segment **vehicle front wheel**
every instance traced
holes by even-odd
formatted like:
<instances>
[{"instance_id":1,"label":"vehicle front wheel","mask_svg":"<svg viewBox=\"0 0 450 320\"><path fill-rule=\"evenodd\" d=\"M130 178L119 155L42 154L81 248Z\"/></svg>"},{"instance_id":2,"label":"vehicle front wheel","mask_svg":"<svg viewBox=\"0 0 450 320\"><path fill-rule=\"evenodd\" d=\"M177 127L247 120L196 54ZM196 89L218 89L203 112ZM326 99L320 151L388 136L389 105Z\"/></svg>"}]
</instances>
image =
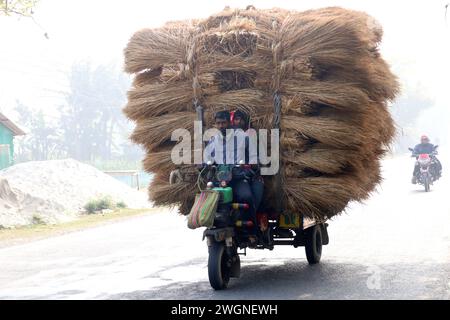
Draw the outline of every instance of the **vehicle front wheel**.
<instances>
[{"instance_id":1,"label":"vehicle front wheel","mask_svg":"<svg viewBox=\"0 0 450 320\"><path fill-rule=\"evenodd\" d=\"M427 176L424 177L424 182L425 192L429 192L430 190L430 178Z\"/></svg>"},{"instance_id":2,"label":"vehicle front wheel","mask_svg":"<svg viewBox=\"0 0 450 320\"><path fill-rule=\"evenodd\" d=\"M315 225L314 227L309 228L305 230L306 234L305 245L306 256L309 264L315 264L319 262L321 258L322 248L322 234L321 229L319 225Z\"/></svg>"},{"instance_id":3,"label":"vehicle front wheel","mask_svg":"<svg viewBox=\"0 0 450 320\"><path fill-rule=\"evenodd\" d=\"M222 290L227 288L230 277L231 269L231 259L229 258L225 248L225 244L222 242L218 242L214 241L212 245L209 248L208 271L209 281L211 286L216 290Z\"/></svg>"}]
</instances>

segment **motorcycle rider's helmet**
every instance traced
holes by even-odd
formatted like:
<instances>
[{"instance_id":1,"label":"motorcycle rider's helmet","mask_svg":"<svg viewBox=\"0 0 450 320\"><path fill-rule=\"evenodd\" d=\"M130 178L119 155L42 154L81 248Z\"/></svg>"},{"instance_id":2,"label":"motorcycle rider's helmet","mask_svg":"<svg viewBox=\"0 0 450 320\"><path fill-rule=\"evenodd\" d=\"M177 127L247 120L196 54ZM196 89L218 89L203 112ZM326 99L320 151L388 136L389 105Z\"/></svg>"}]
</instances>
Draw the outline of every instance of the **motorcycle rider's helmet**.
<instances>
[{"instance_id":1,"label":"motorcycle rider's helmet","mask_svg":"<svg viewBox=\"0 0 450 320\"><path fill-rule=\"evenodd\" d=\"M427 135L422 135L421 138L421 143L429 143L430 141Z\"/></svg>"}]
</instances>

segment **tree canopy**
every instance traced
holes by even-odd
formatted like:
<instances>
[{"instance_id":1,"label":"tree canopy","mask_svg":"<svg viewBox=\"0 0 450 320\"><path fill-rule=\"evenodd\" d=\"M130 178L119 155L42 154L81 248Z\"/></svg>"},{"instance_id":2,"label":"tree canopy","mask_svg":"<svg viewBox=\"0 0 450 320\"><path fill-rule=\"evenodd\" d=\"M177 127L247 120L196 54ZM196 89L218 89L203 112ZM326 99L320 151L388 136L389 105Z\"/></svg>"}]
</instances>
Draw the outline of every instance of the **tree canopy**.
<instances>
[{"instance_id":1,"label":"tree canopy","mask_svg":"<svg viewBox=\"0 0 450 320\"><path fill-rule=\"evenodd\" d=\"M29 17L32 16L34 7L35 7L39 0L0 0L0 15L4 15L8 16L12 15L16 15Z\"/></svg>"}]
</instances>

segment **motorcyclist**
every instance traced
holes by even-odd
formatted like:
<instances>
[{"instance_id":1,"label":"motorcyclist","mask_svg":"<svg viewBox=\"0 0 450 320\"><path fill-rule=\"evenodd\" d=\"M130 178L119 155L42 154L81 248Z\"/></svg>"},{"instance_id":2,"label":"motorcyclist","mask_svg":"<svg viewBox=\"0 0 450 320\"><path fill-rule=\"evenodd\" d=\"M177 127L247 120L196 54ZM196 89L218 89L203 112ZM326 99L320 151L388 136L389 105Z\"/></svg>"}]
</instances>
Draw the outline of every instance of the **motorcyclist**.
<instances>
[{"instance_id":1,"label":"motorcyclist","mask_svg":"<svg viewBox=\"0 0 450 320\"><path fill-rule=\"evenodd\" d=\"M431 154L435 151L436 147L432 144L431 145L430 140L427 135L422 135L421 138L421 143L416 145L413 150L413 154L417 156L417 155L422 154ZM434 155L434 159L435 171L437 176L436 179L440 178L442 169L442 166L439 160ZM413 172L412 183L415 184L417 183L417 175L419 171L419 165L416 161L415 166Z\"/></svg>"}]
</instances>

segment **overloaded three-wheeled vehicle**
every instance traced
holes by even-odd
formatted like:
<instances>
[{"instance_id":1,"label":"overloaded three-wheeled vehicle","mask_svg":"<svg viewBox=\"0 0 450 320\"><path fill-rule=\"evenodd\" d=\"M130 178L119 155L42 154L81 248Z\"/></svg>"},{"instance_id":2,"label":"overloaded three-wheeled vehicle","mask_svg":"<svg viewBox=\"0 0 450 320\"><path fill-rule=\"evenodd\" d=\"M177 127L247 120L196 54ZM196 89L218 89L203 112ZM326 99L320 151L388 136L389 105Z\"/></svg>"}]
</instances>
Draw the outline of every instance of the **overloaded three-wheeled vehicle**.
<instances>
[{"instance_id":1,"label":"overloaded three-wheeled vehicle","mask_svg":"<svg viewBox=\"0 0 450 320\"><path fill-rule=\"evenodd\" d=\"M238 278L240 274L240 255L245 255L248 248L273 250L275 245L291 245L295 247L305 247L307 260L311 264L315 264L320 261L322 250L322 245L326 245L329 241L326 221L308 219L299 213L282 213L260 208L256 215L256 242L250 242L247 229L254 227L254 219L246 220L245 210L248 210L248 204L233 202L233 193L231 181L233 176L233 170L243 165L219 165L208 163L201 172L201 177L208 183L202 194L213 193L218 199L211 214L211 222L204 232L203 239L207 240L209 254L208 263L208 272L210 284L214 289L219 290L227 288L230 278Z\"/></svg>"}]
</instances>

